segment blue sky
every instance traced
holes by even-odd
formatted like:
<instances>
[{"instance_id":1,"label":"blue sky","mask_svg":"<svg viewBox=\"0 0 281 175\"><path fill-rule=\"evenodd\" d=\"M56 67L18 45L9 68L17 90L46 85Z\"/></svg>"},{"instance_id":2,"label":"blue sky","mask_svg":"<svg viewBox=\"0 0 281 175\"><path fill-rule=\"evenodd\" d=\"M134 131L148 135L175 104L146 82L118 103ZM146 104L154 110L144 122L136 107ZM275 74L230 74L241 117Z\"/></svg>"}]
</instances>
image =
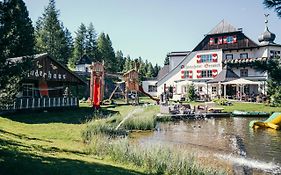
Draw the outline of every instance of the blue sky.
<instances>
[{"instance_id":1,"label":"blue sky","mask_svg":"<svg viewBox=\"0 0 281 175\"><path fill-rule=\"evenodd\" d=\"M277 35L275 42L281 44L281 21L273 10L265 9L261 1L251 0L209 0L205 1L199 0L78 0L56 0L56 6L60 11L60 15L59 20L63 22L64 26L68 28L75 38L75 32L81 23L88 25L91 21L98 33L103 32L108 33L112 41L115 51L121 50L125 56L129 55L133 58L141 57L150 61L154 64L156 63L163 65L164 59L167 53L173 51L181 51L192 50L214 26L224 19L238 28L243 28L243 32L249 37L258 43L257 39L264 29L264 14L269 12L269 29ZM44 9L48 4L48 0L24 0L27 6L31 20L35 23L39 16L43 14Z\"/></svg>"}]
</instances>

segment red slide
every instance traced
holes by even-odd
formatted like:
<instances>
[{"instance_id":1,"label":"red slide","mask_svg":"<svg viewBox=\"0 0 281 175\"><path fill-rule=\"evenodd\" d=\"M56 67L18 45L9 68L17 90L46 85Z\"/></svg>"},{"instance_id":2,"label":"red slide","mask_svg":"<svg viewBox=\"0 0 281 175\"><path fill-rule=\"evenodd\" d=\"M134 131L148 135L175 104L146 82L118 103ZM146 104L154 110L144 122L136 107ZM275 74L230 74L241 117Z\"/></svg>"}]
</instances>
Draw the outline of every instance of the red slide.
<instances>
[{"instance_id":1,"label":"red slide","mask_svg":"<svg viewBox=\"0 0 281 175\"><path fill-rule=\"evenodd\" d=\"M97 110L100 106L100 79L98 78L95 79L94 87L93 90L94 88L93 101L93 107L97 108Z\"/></svg>"},{"instance_id":2,"label":"red slide","mask_svg":"<svg viewBox=\"0 0 281 175\"><path fill-rule=\"evenodd\" d=\"M155 101L157 101L158 104L160 100L160 99L153 97L149 94L144 91L141 85L139 85L139 91L143 93L145 95L149 97L151 97L149 98Z\"/></svg>"}]
</instances>

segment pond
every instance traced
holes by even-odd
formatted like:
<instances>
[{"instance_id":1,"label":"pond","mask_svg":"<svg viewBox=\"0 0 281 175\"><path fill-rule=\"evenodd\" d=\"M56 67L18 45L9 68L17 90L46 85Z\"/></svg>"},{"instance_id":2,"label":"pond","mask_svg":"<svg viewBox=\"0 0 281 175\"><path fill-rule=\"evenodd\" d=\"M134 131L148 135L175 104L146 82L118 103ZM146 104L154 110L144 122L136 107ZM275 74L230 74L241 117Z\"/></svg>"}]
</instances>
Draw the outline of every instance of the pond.
<instances>
[{"instance_id":1,"label":"pond","mask_svg":"<svg viewBox=\"0 0 281 175\"><path fill-rule=\"evenodd\" d=\"M163 123L158 123L155 131L148 133L133 133L132 137L136 139L141 145L156 144L167 145L178 148L189 150L198 154L201 160L208 160L213 163L215 158L219 162L223 162L231 167L231 172L234 174L259 174L277 174L281 173L281 131L269 129L252 130L248 125L251 120L258 120L261 118L227 118L205 119L204 118L199 120L191 120Z\"/></svg>"}]
</instances>

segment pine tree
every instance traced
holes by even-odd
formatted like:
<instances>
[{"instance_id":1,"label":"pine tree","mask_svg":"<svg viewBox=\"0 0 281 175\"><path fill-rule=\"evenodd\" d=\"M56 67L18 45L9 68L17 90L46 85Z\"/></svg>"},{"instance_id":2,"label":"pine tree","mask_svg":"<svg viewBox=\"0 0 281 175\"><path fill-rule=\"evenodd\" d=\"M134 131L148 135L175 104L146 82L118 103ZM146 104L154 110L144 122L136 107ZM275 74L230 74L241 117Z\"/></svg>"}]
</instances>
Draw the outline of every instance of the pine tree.
<instances>
[{"instance_id":1,"label":"pine tree","mask_svg":"<svg viewBox=\"0 0 281 175\"><path fill-rule=\"evenodd\" d=\"M139 76L140 80L144 80L146 75L146 66L142 58L140 56L138 59L140 65L139 70Z\"/></svg>"},{"instance_id":2,"label":"pine tree","mask_svg":"<svg viewBox=\"0 0 281 175\"><path fill-rule=\"evenodd\" d=\"M117 67L116 62L116 60L114 50L112 46L111 39L110 41L109 35L105 35L105 33L101 33L99 37L98 38L98 50L100 54L101 61L104 61L105 69L110 72L116 72Z\"/></svg>"},{"instance_id":3,"label":"pine tree","mask_svg":"<svg viewBox=\"0 0 281 175\"><path fill-rule=\"evenodd\" d=\"M68 62L70 61L73 56L73 52L74 48L73 40L72 36L70 32L67 28L65 28L65 32L66 44L67 47L66 52L67 52L66 54L68 58Z\"/></svg>"},{"instance_id":4,"label":"pine tree","mask_svg":"<svg viewBox=\"0 0 281 175\"><path fill-rule=\"evenodd\" d=\"M90 23L87 29L86 34L85 51L86 55L91 59L93 60L91 61L98 61L98 57L97 40L97 36L96 32L92 23Z\"/></svg>"},{"instance_id":5,"label":"pine tree","mask_svg":"<svg viewBox=\"0 0 281 175\"><path fill-rule=\"evenodd\" d=\"M158 75L159 69L160 71L160 66L158 66L157 62L155 66L154 65L153 77L157 77Z\"/></svg>"},{"instance_id":6,"label":"pine tree","mask_svg":"<svg viewBox=\"0 0 281 175\"><path fill-rule=\"evenodd\" d=\"M34 54L34 29L32 25L32 22L28 15L29 15L25 4L22 0L5 0L2 4L2 14L1 16L3 23L2 25L1 23L2 31L1 37L3 53L5 57L14 57L21 56L30 55Z\"/></svg>"},{"instance_id":7,"label":"pine tree","mask_svg":"<svg viewBox=\"0 0 281 175\"><path fill-rule=\"evenodd\" d=\"M267 94L271 97L270 104L274 106L281 106L281 87L280 89L281 81L281 73L280 75L281 70L281 66L280 57L278 56L268 60L265 62L258 62L258 61L254 63L254 67L259 70L263 72L267 72L269 77L270 77L267 83L268 83L268 85Z\"/></svg>"},{"instance_id":8,"label":"pine tree","mask_svg":"<svg viewBox=\"0 0 281 175\"><path fill-rule=\"evenodd\" d=\"M123 72L126 72L132 69L131 59L129 55L125 58L125 60Z\"/></svg>"},{"instance_id":9,"label":"pine tree","mask_svg":"<svg viewBox=\"0 0 281 175\"><path fill-rule=\"evenodd\" d=\"M74 67L76 62L84 55L86 55L86 37L87 31L86 26L82 23L81 23L76 33L76 35L74 43L74 50L73 55L69 62L69 65L72 67Z\"/></svg>"},{"instance_id":10,"label":"pine tree","mask_svg":"<svg viewBox=\"0 0 281 175\"><path fill-rule=\"evenodd\" d=\"M55 0L49 0L49 4L48 5L45 9L42 17L40 17L36 23L35 35L36 37L36 48L37 52L46 52L48 53L56 59L63 64L67 64L68 59L69 61L68 53L71 51L67 52L66 53L67 45L67 40L63 25L62 24L58 19L59 15L59 11L56 9L55 4Z\"/></svg>"},{"instance_id":11,"label":"pine tree","mask_svg":"<svg viewBox=\"0 0 281 175\"><path fill-rule=\"evenodd\" d=\"M117 70L115 71L120 72L124 69L125 60L123 56L123 54L121 50L120 50L116 52L116 56L117 66Z\"/></svg>"},{"instance_id":12,"label":"pine tree","mask_svg":"<svg viewBox=\"0 0 281 175\"><path fill-rule=\"evenodd\" d=\"M153 72L154 72L152 63L150 61L147 65L147 69L146 76L148 78L152 78L153 76Z\"/></svg>"},{"instance_id":13,"label":"pine tree","mask_svg":"<svg viewBox=\"0 0 281 175\"><path fill-rule=\"evenodd\" d=\"M266 7L267 8L271 9L274 8L274 10L281 19L281 0L264 0L264 2L263 2Z\"/></svg>"},{"instance_id":14,"label":"pine tree","mask_svg":"<svg viewBox=\"0 0 281 175\"><path fill-rule=\"evenodd\" d=\"M21 62L16 63L12 62L7 63L7 58L12 57L28 55L32 55L34 50L34 42L33 29L30 18L28 16L28 12L24 3L22 0L5 0L4 2L0 2L0 106L5 105L11 104L15 98L16 94L18 93L20 82L25 75L26 72L30 66L30 62L32 58L28 57L23 58Z\"/></svg>"},{"instance_id":15,"label":"pine tree","mask_svg":"<svg viewBox=\"0 0 281 175\"><path fill-rule=\"evenodd\" d=\"M166 57L164 61L164 65L169 65L169 57Z\"/></svg>"}]
</instances>

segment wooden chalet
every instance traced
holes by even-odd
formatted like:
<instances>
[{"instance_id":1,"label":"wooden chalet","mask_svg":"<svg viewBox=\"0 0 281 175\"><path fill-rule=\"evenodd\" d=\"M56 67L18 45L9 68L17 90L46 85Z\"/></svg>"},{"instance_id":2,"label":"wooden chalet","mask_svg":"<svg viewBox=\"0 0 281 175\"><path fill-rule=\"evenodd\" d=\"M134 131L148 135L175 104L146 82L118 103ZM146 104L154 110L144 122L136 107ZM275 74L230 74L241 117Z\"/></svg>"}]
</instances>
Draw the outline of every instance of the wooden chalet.
<instances>
[{"instance_id":1,"label":"wooden chalet","mask_svg":"<svg viewBox=\"0 0 281 175\"><path fill-rule=\"evenodd\" d=\"M32 65L26 77L22 80L21 85L20 91L13 105L8 107L11 109L29 109L48 108L71 107L79 107L78 98L75 94L78 94L78 86L84 86L88 83L85 82L78 76L63 65L61 64L49 55L45 53L36 55L32 59ZM14 62L22 61L23 57L19 57L15 58L10 58L9 61Z\"/></svg>"}]
</instances>

